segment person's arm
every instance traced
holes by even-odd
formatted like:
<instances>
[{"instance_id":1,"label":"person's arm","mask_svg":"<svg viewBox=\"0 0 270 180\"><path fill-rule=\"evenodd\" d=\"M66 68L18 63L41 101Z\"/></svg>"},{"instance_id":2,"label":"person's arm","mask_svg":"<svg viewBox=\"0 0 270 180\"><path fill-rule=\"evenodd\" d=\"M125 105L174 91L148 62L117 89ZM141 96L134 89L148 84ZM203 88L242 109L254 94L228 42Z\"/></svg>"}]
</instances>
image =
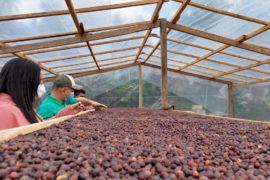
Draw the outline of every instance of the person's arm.
<instances>
[{"instance_id":1,"label":"person's arm","mask_svg":"<svg viewBox=\"0 0 270 180\"><path fill-rule=\"evenodd\" d=\"M75 99L79 100L77 101L80 102L84 105L87 106L93 106L95 108L107 108L107 106L103 104L99 103L89 99L81 97Z\"/></svg>"}]
</instances>

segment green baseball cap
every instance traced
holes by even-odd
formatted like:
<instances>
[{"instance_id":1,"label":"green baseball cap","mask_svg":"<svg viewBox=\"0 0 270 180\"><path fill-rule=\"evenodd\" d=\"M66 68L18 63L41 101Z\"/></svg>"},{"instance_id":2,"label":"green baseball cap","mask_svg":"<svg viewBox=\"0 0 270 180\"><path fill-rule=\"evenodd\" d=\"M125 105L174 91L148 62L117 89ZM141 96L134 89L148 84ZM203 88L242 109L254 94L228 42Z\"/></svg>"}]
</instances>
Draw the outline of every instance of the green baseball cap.
<instances>
[{"instance_id":1,"label":"green baseball cap","mask_svg":"<svg viewBox=\"0 0 270 180\"><path fill-rule=\"evenodd\" d=\"M76 84L74 78L72 76L64 74L62 74L58 76L57 77L54 81L54 86L57 87L67 87L71 88L75 90L81 90L82 88L82 86Z\"/></svg>"}]
</instances>

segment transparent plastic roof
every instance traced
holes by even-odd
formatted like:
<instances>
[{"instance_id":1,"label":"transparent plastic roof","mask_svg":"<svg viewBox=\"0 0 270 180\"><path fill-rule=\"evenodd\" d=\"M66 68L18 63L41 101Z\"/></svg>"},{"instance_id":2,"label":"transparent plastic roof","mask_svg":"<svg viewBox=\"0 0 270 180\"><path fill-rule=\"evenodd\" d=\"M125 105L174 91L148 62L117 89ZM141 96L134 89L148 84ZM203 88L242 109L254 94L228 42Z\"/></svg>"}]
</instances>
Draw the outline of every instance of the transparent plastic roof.
<instances>
[{"instance_id":1,"label":"transparent plastic roof","mask_svg":"<svg viewBox=\"0 0 270 180\"><path fill-rule=\"evenodd\" d=\"M179 24L187 26L204 31L215 34L230 38L236 38L244 34L247 34L263 26L261 25L235 18L219 14L211 12L201 9L189 6L185 9L185 10L182 15L182 17L178 23Z\"/></svg>"},{"instance_id":2,"label":"transparent plastic roof","mask_svg":"<svg viewBox=\"0 0 270 180\"><path fill-rule=\"evenodd\" d=\"M78 73L98 70L95 60L101 69L109 68L127 64L135 64L135 60L160 66L161 59L160 34L160 28L146 28L140 31L118 35L113 35L99 39L105 33L117 34L126 28L130 30L149 23L159 18L166 19L168 23L175 23L185 27L190 30L184 32L167 28L167 45L168 67L177 70L185 71L207 77L214 77L235 83L241 83L267 80L270 75L270 57L269 53L270 45L270 30L265 25L269 25L270 13L270 1L258 0L251 1L237 0L191 0L183 10L179 11L186 2L181 0L174 0L164 1L162 7L158 9L159 0L100 0L96 1L72 0L78 21L84 25L85 34L92 35L99 40L88 41L93 52L91 52L85 40L80 39L79 43L72 41L81 37L71 15L72 14L65 1L53 0L8 0L0 0L1 7L0 16L0 34L0 51L3 43L9 46L31 46L19 54L15 51L0 54L0 68L9 60L16 56L25 57L41 63L45 67L42 71L43 77L53 77L53 72L47 72L46 67L50 68L56 73ZM238 38L246 34L247 39L242 42L256 49L241 46L235 47L230 45L222 39L217 42L212 39L216 34L236 42ZM39 48L38 43L52 43L60 41L65 43L58 45L53 45L48 48ZM188 34L192 30L210 33L210 36L202 38L200 32L194 35Z\"/></svg>"},{"instance_id":3,"label":"transparent plastic roof","mask_svg":"<svg viewBox=\"0 0 270 180\"><path fill-rule=\"evenodd\" d=\"M224 10L242 15L243 15L259 19L267 21L270 19L269 6L270 8L270 1L260 0L251 0L253 1L245 0L218 0L220 1L212 0L192 0L192 2L194 2L206 5L210 7L212 7Z\"/></svg>"}]
</instances>

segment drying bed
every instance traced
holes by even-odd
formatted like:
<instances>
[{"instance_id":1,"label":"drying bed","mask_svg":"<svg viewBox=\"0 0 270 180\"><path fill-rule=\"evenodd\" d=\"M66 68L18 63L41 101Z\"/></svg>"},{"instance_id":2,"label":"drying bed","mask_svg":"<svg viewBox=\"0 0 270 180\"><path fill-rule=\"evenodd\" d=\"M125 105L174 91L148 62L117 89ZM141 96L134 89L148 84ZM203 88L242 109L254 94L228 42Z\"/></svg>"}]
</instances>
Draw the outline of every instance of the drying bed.
<instances>
[{"instance_id":1,"label":"drying bed","mask_svg":"<svg viewBox=\"0 0 270 180\"><path fill-rule=\"evenodd\" d=\"M101 179L199 179L203 180L212 179L270 179L270 128L269 124L236 121L232 121L224 118L214 118L181 112L149 109L108 109L108 110L85 114L24 136L20 136L0 143L0 179L66 179L86 179L90 178Z\"/></svg>"}]
</instances>

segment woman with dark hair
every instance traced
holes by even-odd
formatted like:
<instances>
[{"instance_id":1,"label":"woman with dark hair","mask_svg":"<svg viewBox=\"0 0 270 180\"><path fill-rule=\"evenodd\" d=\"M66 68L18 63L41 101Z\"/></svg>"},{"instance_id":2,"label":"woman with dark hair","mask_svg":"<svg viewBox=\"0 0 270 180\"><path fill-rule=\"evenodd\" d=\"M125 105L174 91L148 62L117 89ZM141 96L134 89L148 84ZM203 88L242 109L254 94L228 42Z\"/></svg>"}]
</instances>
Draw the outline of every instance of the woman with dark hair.
<instances>
[{"instance_id":1,"label":"woman with dark hair","mask_svg":"<svg viewBox=\"0 0 270 180\"><path fill-rule=\"evenodd\" d=\"M5 129L26 125L42 121L36 113L34 107L35 101L38 95L37 94L38 87L40 83L41 68L34 62L19 58L14 58L5 64L0 74L0 130Z\"/></svg>"}]
</instances>

